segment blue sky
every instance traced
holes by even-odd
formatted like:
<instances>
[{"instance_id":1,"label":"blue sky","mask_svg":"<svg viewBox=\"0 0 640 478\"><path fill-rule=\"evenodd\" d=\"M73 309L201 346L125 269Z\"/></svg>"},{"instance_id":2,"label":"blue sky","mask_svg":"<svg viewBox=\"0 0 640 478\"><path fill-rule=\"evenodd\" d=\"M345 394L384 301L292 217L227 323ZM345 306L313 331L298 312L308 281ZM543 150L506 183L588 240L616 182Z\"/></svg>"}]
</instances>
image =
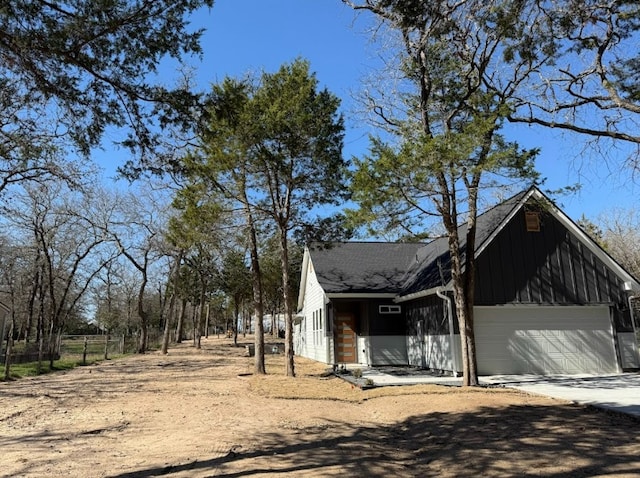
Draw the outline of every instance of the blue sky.
<instances>
[{"instance_id":1,"label":"blue sky","mask_svg":"<svg viewBox=\"0 0 640 478\"><path fill-rule=\"evenodd\" d=\"M203 38L204 58L192 63L197 69L197 83L204 89L227 76L242 76L248 72L275 71L284 63L301 56L309 61L321 84L341 98L347 128L344 153L348 156L359 155L367 150L369 126L356 121L350 113L355 105L351 97L360 87L362 78L376 65L376 51L364 29L367 21L367 16L358 17L338 0L216 0L214 8L194 14L193 25L208 29ZM577 195L558 199L566 212L575 220L584 214L591 219L614 207L632 207L640 188L633 185L628 173L618 166L623 157L622 153L609 150L610 164L594 153L584 154L582 139L539 128L520 126L507 131L507 139L519 141L523 147L541 147L542 152L537 163L538 168L548 180L545 187L553 189L580 182L583 188Z\"/></svg>"}]
</instances>

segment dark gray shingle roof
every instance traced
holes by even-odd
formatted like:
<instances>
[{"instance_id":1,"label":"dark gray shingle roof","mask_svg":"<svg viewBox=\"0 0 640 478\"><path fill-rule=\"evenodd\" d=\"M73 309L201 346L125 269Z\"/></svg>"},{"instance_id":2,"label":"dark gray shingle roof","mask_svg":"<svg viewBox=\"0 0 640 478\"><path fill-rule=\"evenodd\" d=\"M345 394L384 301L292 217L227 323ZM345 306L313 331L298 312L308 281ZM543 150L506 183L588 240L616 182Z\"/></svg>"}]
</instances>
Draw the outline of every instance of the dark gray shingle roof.
<instances>
[{"instance_id":1,"label":"dark gray shingle roof","mask_svg":"<svg viewBox=\"0 0 640 478\"><path fill-rule=\"evenodd\" d=\"M401 291L403 295L409 294L424 290L446 285L451 279L451 271L450 256L448 248L448 239L444 237L433 241L419 251L420 261L413 266L408 272ZM522 200L529 191L523 191L488 210L477 217L476 238L476 250L482 246L500 226L514 209L519 205ZM467 223L458 228L460 247L463 253L463 258L466 251L466 239Z\"/></svg>"},{"instance_id":2,"label":"dark gray shingle roof","mask_svg":"<svg viewBox=\"0 0 640 478\"><path fill-rule=\"evenodd\" d=\"M442 237L427 244L420 243L345 242L337 243L316 243L309 246L312 263L319 281L326 293L400 293L404 295L444 285L450 281L450 260L447 237ZM476 249L482 246L520 203L529 191L523 191L478 216L477 220ZM458 229L463 253L466 247L466 223Z\"/></svg>"},{"instance_id":3,"label":"dark gray shingle roof","mask_svg":"<svg viewBox=\"0 0 640 478\"><path fill-rule=\"evenodd\" d=\"M342 243L312 244L309 248L314 269L318 280L326 293L396 293L400 290L403 279L411 262L415 260L416 253L425 243L390 243L368 242L340 242Z\"/></svg>"}]
</instances>

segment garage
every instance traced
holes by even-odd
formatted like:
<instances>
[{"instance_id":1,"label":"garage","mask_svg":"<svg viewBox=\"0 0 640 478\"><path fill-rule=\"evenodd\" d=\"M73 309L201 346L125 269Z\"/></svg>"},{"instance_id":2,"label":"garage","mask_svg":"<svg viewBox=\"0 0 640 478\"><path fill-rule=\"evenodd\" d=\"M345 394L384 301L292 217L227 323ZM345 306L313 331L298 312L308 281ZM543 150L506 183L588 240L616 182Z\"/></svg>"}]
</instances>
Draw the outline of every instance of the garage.
<instances>
[{"instance_id":1,"label":"garage","mask_svg":"<svg viewBox=\"0 0 640 478\"><path fill-rule=\"evenodd\" d=\"M556 307L507 307L478 307L474 308L478 371L480 375L511 374L545 374L616 373L620 371L617 362L611 322L608 306Z\"/></svg>"}]
</instances>

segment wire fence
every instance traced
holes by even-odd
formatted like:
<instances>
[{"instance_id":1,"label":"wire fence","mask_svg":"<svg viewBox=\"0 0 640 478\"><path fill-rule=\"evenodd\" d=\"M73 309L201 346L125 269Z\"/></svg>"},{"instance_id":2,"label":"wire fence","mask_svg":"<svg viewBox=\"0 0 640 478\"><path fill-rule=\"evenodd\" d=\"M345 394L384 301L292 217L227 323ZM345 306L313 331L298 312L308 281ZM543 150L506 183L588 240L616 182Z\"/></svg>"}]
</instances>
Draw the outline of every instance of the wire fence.
<instances>
[{"instance_id":1,"label":"wire fence","mask_svg":"<svg viewBox=\"0 0 640 478\"><path fill-rule=\"evenodd\" d=\"M111 356L124 354L127 350L127 342L124 336L114 336L106 335L65 335L60 337L58 351L61 358L70 359L85 362L88 360L107 359Z\"/></svg>"}]
</instances>

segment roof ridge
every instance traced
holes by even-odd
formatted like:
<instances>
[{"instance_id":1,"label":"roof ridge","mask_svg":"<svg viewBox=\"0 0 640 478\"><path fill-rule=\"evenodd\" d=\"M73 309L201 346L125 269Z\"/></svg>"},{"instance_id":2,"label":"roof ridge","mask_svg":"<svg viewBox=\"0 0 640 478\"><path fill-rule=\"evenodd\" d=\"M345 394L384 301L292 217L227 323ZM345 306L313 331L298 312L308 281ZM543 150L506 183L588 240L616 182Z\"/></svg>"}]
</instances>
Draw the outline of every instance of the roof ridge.
<instances>
[{"instance_id":1,"label":"roof ridge","mask_svg":"<svg viewBox=\"0 0 640 478\"><path fill-rule=\"evenodd\" d=\"M530 192L537 189L539 192L539 189L534 185L525 190L521 190L521 191L495 204L475 217L478 218L507 203L514 200L517 196L522 196L522 198L526 197Z\"/></svg>"}]
</instances>

